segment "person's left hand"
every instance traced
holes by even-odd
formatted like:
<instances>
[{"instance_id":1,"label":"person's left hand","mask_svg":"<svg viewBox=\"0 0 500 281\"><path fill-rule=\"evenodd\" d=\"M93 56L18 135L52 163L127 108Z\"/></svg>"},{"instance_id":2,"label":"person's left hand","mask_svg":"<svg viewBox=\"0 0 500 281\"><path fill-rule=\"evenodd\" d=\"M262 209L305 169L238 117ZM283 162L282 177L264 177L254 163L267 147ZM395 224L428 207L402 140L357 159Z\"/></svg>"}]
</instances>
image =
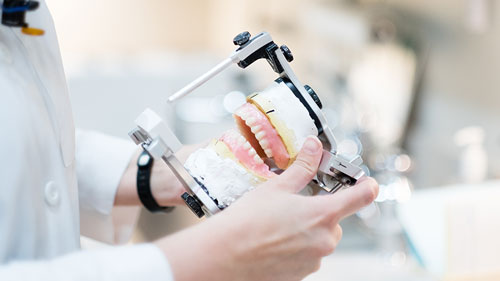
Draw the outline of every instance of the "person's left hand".
<instances>
[{"instance_id":1,"label":"person's left hand","mask_svg":"<svg viewBox=\"0 0 500 281\"><path fill-rule=\"evenodd\" d=\"M151 187L153 196L160 206L172 206L184 204L181 196L186 190L164 161L155 160L153 167L151 178ZM200 148L208 146L208 142L203 142L203 143L191 145L185 145L175 154L181 163L185 162L191 153Z\"/></svg>"},{"instance_id":2,"label":"person's left hand","mask_svg":"<svg viewBox=\"0 0 500 281\"><path fill-rule=\"evenodd\" d=\"M174 206L184 204L184 203L180 196L185 192L185 189L165 162L160 159L155 159L152 170L150 180L151 190L154 198L160 206ZM136 180L137 174L137 160L142 151L142 148L135 153L121 179L115 198L114 205L141 205L137 192ZM199 144L191 145L185 145L175 154L181 163L185 162L191 153L198 149L208 145L208 140Z\"/></svg>"}]
</instances>

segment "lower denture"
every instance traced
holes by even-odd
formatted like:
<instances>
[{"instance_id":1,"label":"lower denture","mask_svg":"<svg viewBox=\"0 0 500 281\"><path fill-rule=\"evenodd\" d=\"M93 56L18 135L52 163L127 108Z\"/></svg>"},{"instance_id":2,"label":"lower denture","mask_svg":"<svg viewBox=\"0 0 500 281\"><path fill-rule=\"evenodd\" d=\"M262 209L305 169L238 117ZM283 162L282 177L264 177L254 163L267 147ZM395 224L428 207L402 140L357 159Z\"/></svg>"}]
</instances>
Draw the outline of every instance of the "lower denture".
<instances>
[{"instance_id":1,"label":"lower denture","mask_svg":"<svg viewBox=\"0 0 500 281\"><path fill-rule=\"evenodd\" d=\"M242 135L238 132L234 130L228 130L220 139L220 141L224 142L242 165L260 177L269 179L275 175L257 154L255 150Z\"/></svg>"},{"instance_id":2,"label":"lower denture","mask_svg":"<svg viewBox=\"0 0 500 281\"><path fill-rule=\"evenodd\" d=\"M250 143L254 148L257 146L256 150L261 156L265 155L270 158L272 157L277 167L284 169L288 166L290 158L285 146L281 138L264 113L263 113L256 107L250 103L246 103L235 111L235 119L238 126L243 135L248 139Z\"/></svg>"}]
</instances>

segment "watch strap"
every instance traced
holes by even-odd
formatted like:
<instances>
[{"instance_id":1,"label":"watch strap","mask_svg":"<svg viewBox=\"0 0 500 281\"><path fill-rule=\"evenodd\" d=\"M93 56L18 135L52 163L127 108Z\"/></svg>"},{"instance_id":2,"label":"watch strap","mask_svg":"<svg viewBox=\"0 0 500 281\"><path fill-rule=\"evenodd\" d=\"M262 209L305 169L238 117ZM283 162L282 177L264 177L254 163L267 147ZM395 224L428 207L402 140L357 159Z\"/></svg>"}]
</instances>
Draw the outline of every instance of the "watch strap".
<instances>
[{"instance_id":1,"label":"watch strap","mask_svg":"<svg viewBox=\"0 0 500 281\"><path fill-rule=\"evenodd\" d=\"M149 155L147 151L143 151L139 157L138 164L137 180L136 181L138 196L141 202L146 209L151 212L167 212L171 211L174 207L168 207L160 206L154 198L151 189L150 180L153 163L154 159ZM148 163L141 163L141 158L144 159L143 157L149 157Z\"/></svg>"}]
</instances>

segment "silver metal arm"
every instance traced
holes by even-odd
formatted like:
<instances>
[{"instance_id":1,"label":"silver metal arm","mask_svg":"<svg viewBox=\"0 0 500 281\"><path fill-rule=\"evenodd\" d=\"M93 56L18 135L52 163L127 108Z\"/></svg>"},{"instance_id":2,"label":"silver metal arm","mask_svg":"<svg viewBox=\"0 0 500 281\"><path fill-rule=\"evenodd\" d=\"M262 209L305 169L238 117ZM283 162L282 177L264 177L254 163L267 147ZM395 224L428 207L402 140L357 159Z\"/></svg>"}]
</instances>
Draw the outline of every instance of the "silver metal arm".
<instances>
[{"instance_id":1,"label":"silver metal arm","mask_svg":"<svg viewBox=\"0 0 500 281\"><path fill-rule=\"evenodd\" d=\"M233 64L233 58L227 58L206 73L201 76L168 98L168 102L171 103L185 96L190 93L203 84Z\"/></svg>"},{"instance_id":2,"label":"silver metal arm","mask_svg":"<svg viewBox=\"0 0 500 281\"><path fill-rule=\"evenodd\" d=\"M267 32L263 32L256 36L246 45L239 48L233 52L230 56L198 78L193 81L177 92L172 95L168 98L168 102L171 103L187 95L224 70L234 63L238 63L251 55L258 50L271 42L272 42L272 38Z\"/></svg>"}]
</instances>

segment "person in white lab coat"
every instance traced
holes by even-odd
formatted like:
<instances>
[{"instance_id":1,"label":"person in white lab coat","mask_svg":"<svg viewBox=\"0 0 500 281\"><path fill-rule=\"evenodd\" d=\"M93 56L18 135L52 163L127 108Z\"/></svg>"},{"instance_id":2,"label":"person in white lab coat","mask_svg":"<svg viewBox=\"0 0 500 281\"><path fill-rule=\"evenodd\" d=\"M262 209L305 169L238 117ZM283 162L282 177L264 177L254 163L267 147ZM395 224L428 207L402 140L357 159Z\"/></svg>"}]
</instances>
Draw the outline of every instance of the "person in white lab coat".
<instances>
[{"instance_id":1,"label":"person in white lab coat","mask_svg":"<svg viewBox=\"0 0 500 281\"><path fill-rule=\"evenodd\" d=\"M371 179L365 179L355 187L332 196L305 197L294 194L308 183L316 171L321 155L321 143L315 138L309 138L297 160L286 172L246 195L225 211L195 226L155 242L138 245L107 247L97 250L79 251L81 234L110 243L127 240L127 233L132 229L134 217L128 210L120 210L114 206L139 206L140 202L136 193L137 149L133 143L92 132L75 131L67 89L54 27L45 3L41 1L39 9L25 16L31 26L44 28L44 36L32 36L24 34L21 29L0 25L0 129L2 133L0 175L0 280L122 280L283 280L299 280L318 268L321 257L331 253L342 235L339 220L372 201L378 192L377 183ZM165 165L155 163L151 180L152 193L158 203L165 206L181 204L182 187ZM185 147L182 154L187 155L191 149Z\"/></svg>"}]
</instances>

